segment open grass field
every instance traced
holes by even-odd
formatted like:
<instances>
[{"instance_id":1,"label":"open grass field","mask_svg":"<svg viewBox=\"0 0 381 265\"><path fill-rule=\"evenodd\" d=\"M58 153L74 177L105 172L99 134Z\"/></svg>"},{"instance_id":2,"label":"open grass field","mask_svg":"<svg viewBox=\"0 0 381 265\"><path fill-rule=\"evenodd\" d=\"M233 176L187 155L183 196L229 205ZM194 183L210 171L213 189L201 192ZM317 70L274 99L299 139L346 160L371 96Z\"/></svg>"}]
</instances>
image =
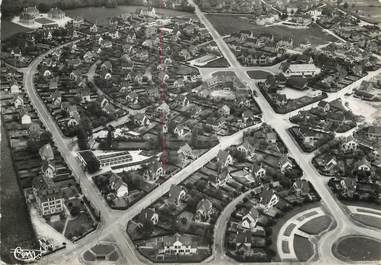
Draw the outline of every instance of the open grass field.
<instances>
[{"instance_id":1,"label":"open grass field","mask_svg":"<svg viewBox=\"0 0 381 265\"><path fill-rule=\"evenodd\" d=\"M1 220L0 224L1 236L1 259L8 264L15 261L9 250L18 246L28 248L36 247L37 242L35 233L31 223L29 213L27 209L23 194L18 185L16 173L13 166L11 157L10 148L5 133L5 129L1 125L1 172L0 176L1 198Z\"/></svg>"},{"instance_id":2,"label":"open grass field","mask_svg":"<svg viewBox=\"0 0 381 265\"><path fill-rule=\"evenodd\" d=\"M252 71L247 71L247 73L250 77L252 79L265 79L270 76L273 75L272 73L260 70L256 70Z\"/></svg>"},{"instance_id":3,"label":"open grass field","mask_svg":"<svg viewBox=\"0 0 381 265\"><path fill-rule=\"evenodd\" d=\"M381 242L364 237L358 236L354 236L348 237L340 241L334 249L333 253L344 260L348 259L351 261L374 261L381 260L381 251L380 253L381 246Z\"/></svg>"},{"instance_id":4,"label":"open grass field","mask_svg":"<svg viewBox=\"0 0 381 265\"><path fill-rule=\"evenodd\" d=\"M1 40L4 40L13 35L20 32L26 32L31 30L11 22L7 20L1 20Z\"/></svg>"},{"instance_id":5,"label":"open grass field","mask_svg":"<svg viewBox=\"0 0 381 265\"><path fill-rule=\"evenodd\" d=\"M373 216L360 214L354 214L353 213L352 218L361 223L368 226L374 227L380 229L381 229L381 216L378 218Z\"/></svg>"},{"instance_id":6,"label":"open grass field","mask_svg":"<svg viewBox=\"0 0 381 265\"><path fill-rule=\"evenodd\" d=\"M302 231L312 235L317 235L319 234L328 228L331 222L331 218L325 215L324 216L320 216L316 218L315 218L303 225L300 229Z\"/></svg>"},{"instance_id":7,"label":"open grass field","mask_svg":"<svg viewBox=\"0 0 381 265\"><path fill-rule=\"evenodd\" d=\"M315 24L311 25L309 29L296 29L290 28L283 26L274 26L268 27L257 25L250 23L247 17L225 14L208 14L207 17L221 35L226 35L243 30L248 30L253 31L257 34L266 33L273 34L276 38L289 39L290 37L294 39L294 43L297 45L308 40L314 46L315 46L327 43L331 41L337 41L336 38L324 32ZM225 22L229 21L229 23Z\"/></svg>"},{"instance_id":8,"label":"open grass field","mask_svg":"<svg viewBox=\"0 0 381 265\"><path fill-rule=\"evenodd\" d=\"M312 256L314 254L314 250L312 245L310 241L308 239L298 235L295 235L294 238L294 245L295 253L299 261L303 262L309 260Z\"/></svg>"}]
</instances>

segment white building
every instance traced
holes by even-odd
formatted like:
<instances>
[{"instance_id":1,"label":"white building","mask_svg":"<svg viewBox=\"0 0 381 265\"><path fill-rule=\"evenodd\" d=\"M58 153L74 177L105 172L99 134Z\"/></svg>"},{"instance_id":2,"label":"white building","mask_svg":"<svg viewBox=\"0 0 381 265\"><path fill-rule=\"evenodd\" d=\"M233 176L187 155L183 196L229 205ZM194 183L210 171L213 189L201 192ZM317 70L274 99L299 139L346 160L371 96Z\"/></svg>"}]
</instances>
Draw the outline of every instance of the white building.
<instances>
[{"instance_id":1,"label":"white building","mask_svg":"<svg viewBox=\"0 0 381 265\"><path fill-rule=\"evenodd\" d=\"M321 70L321 69L317 67L313 64L291 64L285 69L284 70L284 75L287 77L294 77L292 76L301 77L309 77L314 76L320 74Z\"/></svg>"}]
</instances>

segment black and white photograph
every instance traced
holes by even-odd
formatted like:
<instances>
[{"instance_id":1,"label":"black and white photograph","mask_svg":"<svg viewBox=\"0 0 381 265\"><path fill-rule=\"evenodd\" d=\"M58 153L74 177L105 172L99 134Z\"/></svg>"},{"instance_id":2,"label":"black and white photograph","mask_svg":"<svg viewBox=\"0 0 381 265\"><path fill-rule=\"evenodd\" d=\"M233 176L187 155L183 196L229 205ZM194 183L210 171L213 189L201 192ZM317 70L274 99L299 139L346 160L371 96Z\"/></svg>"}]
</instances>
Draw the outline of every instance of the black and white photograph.
<instances>
[{"instance_id":1,"label":"black and white photograph","mask_svg":"<svg viewBox=\"0 0 381 265\"><path fill-rule=\"evenodd\" d=\"M196 265L381 264L381 0L1 0L0 99L1 123L0 226L0 264L73 265Z\"/></svg>"}]
</instances>

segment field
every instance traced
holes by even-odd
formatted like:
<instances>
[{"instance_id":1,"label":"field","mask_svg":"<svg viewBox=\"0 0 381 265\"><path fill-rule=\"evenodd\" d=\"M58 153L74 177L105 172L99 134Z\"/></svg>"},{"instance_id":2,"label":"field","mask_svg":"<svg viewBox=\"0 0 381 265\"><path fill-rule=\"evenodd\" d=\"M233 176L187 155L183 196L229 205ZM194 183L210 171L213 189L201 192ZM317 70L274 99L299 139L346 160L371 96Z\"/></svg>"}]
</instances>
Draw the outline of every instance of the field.
<instances>
[{"instance_id":1,"label":"field","mask_svg":"<svg viewBox=\"0 0 381 265\"><path fill-rule=\"evenodd\" d=\"M25 247L36 247L36 236L31 223L29 213L22 192L19 187L16 174L13 167L10 150L6 137L4 128L1 126L1 175L0 186L2 187L1 196L1 223L0 227L1 233L1 258L4 262L9 263L14 262L10 253L10 249L18 246Z\"/></svg>"},{"instance_id":2,"label":"field","mask_svg":"<svg viewBox=\"0 0 381 265\"><path fill-rule=\"evenodd\" d=\"M299 261L306 261L311 258L314 253L314 250L312 245L310 241L306 238L302 237L298 235L295 235L294 240L294 247L296 255Z\"/></svg>"},{"instance_id":3,"label":"field","mask_svg":"<svg viewBox=\"0 0 381 265\"><path fill-rule=\"evenodd\" d=\"M53 23L55 22L46 18L42 17L43 18L39 18L35 19L35 21L41 24L48 24Z\"/></svg>"},{"instance_id":4,"label":"field","mask_svg":"<svg viewBox=\"0 0 381 265\"><path fill-rule=\"evenodd\" d=\"M142 7L136 6L119 6L116 8L94 7L77 8L70 10L65 11L68 16L72 17L81 16L85 19L93 23L97 22L98 25L106 25L108 22L108 18L118 16L125 13L129 13L133 12ZM192 13L184 12L174 10L164 9L156 9L156 13L165 14L169 16L195 16Z\"/></svg>"},{"instance_id":5,"label":"field","mask_svg":"<svg viewBox=\"0 0 381 265\"><path fill-rule=\"evenodd\" d=\"M226 35L243 30L249 30L254 32L257 34L266 33L273 34L276 38L289 39L290 37L294 38L294 44L298 45L303 42L307 40L311 42L312 46L315 46L330 42L331 41L337 41L337 39L330 35L322 31L318 26L314 24L308 29L294 29L282 26L276 26L266 27L257 25L250 23L247 17L227 15L213 14L208 14L207 17L221 35ZM227 20L230 23L226 23Z\"/></svg>"},{"instance_id":6,"label":"field","mask_svg":"<svg viewBox=\"0 0 381 265\"><path fill-rule=\"evenodd\" d=\"M331 222L331 218L325 215L323 216L317 217L303 225L300 229L302 231L312 235L317 235L319 234L328 228Z\"/></svg>"},{"instance_id":7,"label":"field","mask_svg":"<svg viewBox=\"0 0 381 265\"><path fill-rule=\"evenodd\" d=\"M368 226L374 227L380 229L381 229L381 215L380 218L375 217L367 215L358 214L354 214L353 213L352 218L359 222L364 224Z\"/></svg>"},{"instance_id":8,"label":"field","mask_svg":"<svg viewBox=\"0 0 381 265\"><path fill-rule=\"evenodd\" d=\"M1 20L1 40L4 40L13 35L20 32L26 32L31 30L11 22L7 20Z\"/></svg>"},{"instance_id":9,"label":"field","mask_svg":"<svg viewBox=\"0 0 381 265\"><path fill-rule=\"evenodd\" d=\"M272 75L273 74L265 71L257 70L253 70L255 71L248 71L247 73L251 79L266 79L267 77Z\"/></svg>"},{"instance_id":10,"label":"field","mask_svg":"<svg viewBox=\"0 0 381 265\"><path fill-rule=\"evenodd\" d=\"M376 241L369 238L357 236L357 237L353 236L344 239L338 243L333 252L344 259L348 259L352 261L376 261L381 259L381 251L380 253L381 243L378 241Z\"/></svg>"},{"instance_id":11,"label":"field","mask_svg":"<svg viewBox=\"0 0 381 265\"><path fill-rule=\"evenodd\" d=\"M353 9L356 15L365 20L371 23L381 23L381 2L376 0L352 0L347 2L354 5Z\"/></svg>"}]
</instances>

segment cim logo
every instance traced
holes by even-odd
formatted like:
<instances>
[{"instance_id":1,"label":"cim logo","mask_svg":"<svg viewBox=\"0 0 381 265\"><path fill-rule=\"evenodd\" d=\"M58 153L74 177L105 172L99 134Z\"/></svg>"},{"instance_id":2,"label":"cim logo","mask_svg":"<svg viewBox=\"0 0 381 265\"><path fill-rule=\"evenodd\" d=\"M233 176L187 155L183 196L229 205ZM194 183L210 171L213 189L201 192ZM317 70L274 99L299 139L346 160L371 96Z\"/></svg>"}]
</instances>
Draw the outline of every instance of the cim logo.
<instances>
[{"instance_id":1,"label":"cim logo","mask_svg":"<svg viewBox=\"0 0 381 265\"><path fill-rule=\"evenodd\" d=\"M16 260L24 262L33 262L40 259L40 258L50 250L48 249L53 247L52 244L48 243L48 242L43 240L39 240L40 248L38 249L24 249L20 247L16 247L16 248L11 250L11 252Z\"/></svg>"}]
</instances>

